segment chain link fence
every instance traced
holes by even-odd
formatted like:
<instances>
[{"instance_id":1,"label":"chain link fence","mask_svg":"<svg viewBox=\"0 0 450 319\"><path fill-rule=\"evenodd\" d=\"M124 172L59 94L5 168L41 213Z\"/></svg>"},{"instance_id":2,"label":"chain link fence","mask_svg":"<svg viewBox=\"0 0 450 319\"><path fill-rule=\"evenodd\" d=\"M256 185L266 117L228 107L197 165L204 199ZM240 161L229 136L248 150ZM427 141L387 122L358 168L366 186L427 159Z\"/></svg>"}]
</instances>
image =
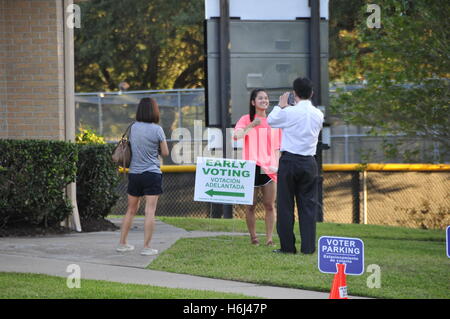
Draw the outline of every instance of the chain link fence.
<instances>
[{"instance_id":1,"label":"chain link fence","mask_svg":"<svg viewBox=\"0 0 450 319\"><path fill-rule=\"evenodd\" d=\"M339 171L326 169L326 164L323 179L323 206L324 222L343 223L359 223L433 229L442 229L450 224L450 171L365 171L351 170ZM157 216L196 217L205 218L214 216L214 207L211 203L199 202L194 201L195 172L163 173L163 186L164 192L158 201ZM127 180L124 176L117 190L121 197L113 209L112 214L120 215L125 213L127 208ZM262 195L260 190L257 195L257 219L264 219L264 208L262 204ZM233 205L233 218L245 218L245 205ZM144 215L144 201L142 199L138 213Z\"/></svg>"},{"instance_id":2,"label":"chain link fence","mask_svg":"<svg viewBox=\"0 0 450 319\"><path fill-rule=\"evenodd\" d=\"M92 128L96 133L102 136L109 142L114 142L121 138L124 131L134 119L138 103L142 97L151 97L156 100L160 108L160 123L170 144L179 143L179 138L173 131L182 128L188 130L193 138L199 140L206 146L205 107L205 94L204 89L176 89L172 90L157 90L109 92L75 93L75 104L76 128ZM412 162L450 162L450 157L440 145L424 137L409 138L401 135L381 136L373 136L368 133L373 128L347 125L340 119L325 112L327 121L330 125L330 144L331 148L323 152L323 163L343 163L382 162L386 161L385 145L395 145L398 150L398 154L389 158L389 162L393 163ZM196 137L194 126L195 121L201 121L204 128ZM278 96L270 95L271 105L275 105L278 100ZM354 90L362 86L344 86L345 90ZM336 87L330 87L330 95L336 95ZM172 163L168 157L165 164L178 164ZM418 150L417 154L410 150Z\"/></svg>"},{"instance_id":3,"label":"chain link fence","mask_svg":"<svg viewBox=\"0 0 450 319\"><path fill-rule=\"evenodd\" d=\"M324 182L324 221L339 223L359 223L429 229L443 229L450 224L450 171L367 171L366 173L362 172L326 172Z\"/></svg>"}]
</instances>

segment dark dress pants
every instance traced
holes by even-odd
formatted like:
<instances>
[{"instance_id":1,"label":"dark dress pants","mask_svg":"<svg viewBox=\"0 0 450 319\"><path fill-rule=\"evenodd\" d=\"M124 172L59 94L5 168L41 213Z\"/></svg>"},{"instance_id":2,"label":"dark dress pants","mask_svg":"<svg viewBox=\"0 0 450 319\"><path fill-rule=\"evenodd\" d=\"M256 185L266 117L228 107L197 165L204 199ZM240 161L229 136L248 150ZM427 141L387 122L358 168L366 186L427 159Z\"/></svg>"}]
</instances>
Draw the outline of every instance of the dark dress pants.
<instances>
[{"instance_id":1,"label":"dark dress pants","mask_svg":"<svg viewBox=\"0 0 450 319\"><path fill-rule=\"evenodd\" d=\"M317 188L318 172L316 160L313 156L304 156L283 152L279 162L277 189L277 231L280 239L281 251L286 252L296 253L294 229L294 199L296 200L298 213L301 241L301 252L305 254L311 254L315 252L316 234L317 198Z\"/></svg>"}]
</instances>

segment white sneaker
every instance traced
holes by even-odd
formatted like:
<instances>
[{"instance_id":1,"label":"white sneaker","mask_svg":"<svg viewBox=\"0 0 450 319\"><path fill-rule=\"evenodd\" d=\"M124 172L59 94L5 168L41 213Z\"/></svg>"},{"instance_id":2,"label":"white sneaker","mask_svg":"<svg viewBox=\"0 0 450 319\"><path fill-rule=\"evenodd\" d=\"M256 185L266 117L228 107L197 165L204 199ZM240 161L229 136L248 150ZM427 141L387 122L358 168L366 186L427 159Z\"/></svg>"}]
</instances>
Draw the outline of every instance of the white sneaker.
<instances>
[{"instance_id":1,"label":"white sneaker","mask_svg":"<svg viewBox=\"0 0 450 319\"><path fill-rule=\"evenodd\" d=\"M122 245L124 244L119 244L119 245L116 249L117 252L122 252L133 251L135 247L132 245L128 244Z\"/></svg>"},{"instance_id":2,"label":"white sneaker","mask_svg":"<svg viewBox=\"0 0 450 319\"><path fill-rule=\"evenodd\" d=\"M143 248L142 252L141 250L141 255L148 256L156 255L158 254L158 250L150 248Z\"/></svg>"}]
</instances>

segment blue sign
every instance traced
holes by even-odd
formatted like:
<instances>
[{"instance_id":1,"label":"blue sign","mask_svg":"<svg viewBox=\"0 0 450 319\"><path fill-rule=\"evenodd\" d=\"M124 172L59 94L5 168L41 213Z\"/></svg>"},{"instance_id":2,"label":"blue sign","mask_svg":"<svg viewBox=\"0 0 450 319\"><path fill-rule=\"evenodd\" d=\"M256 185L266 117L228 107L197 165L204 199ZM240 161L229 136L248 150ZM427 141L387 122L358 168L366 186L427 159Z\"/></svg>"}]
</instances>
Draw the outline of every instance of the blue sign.
<instances>
[{"instance_id":1,"label":"blue sign","mask_svg":"<svg viewBox=\"0 0 450 319\"><path fill-rule=\"evenodd\" d=\"M320 271L324 273L337 273L337 264L345 264L345 275L361 275L364 271L364 244L362 240L355 238L333 237L323 236L319 238L318 249L319 247L318 256L318 266Z\"/></svg>"},{"instance_id":2,"label":"blue sign","mask_svg":"<svg viewBox=\"0 0 450 319\"><path fill-rule=\"evenodd\" d=\"M446 232L446 236L447 240L446 239L447 247L447 257L450 258L450 226L447 226Z\"/></svg>"}]
</instances>

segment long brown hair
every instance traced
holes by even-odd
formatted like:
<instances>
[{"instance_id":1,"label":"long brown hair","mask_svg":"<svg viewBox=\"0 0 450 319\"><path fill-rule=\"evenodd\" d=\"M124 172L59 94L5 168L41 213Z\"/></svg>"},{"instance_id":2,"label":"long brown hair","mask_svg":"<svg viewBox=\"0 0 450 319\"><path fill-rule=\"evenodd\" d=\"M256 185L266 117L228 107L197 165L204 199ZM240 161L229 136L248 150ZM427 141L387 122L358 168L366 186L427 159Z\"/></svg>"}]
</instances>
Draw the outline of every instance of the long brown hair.
<instances>
[{"instance_id":1,"label":"long brown hair","mask_svg":"<svg viewBox=\"0 0 450 319\"><path fill-rule=\"evenodd\" d=\"M153 123L159 123L160 115L159 108L157 102L152 98L142 98L139 103L136 114L136 121L142 122Z\"/></svg>"},{"instance_id":2,"label":"long brown hair","mask_svg":"<svg viewBox=\"0 0 450 319\"><path fill-rule=\"evenodd\" d=\"M256 113L256 109L252 102L255 101L256 98L259 92L266 92L265 90L260 88L253 89L250 95L249 109L250 121L253 121Z\"/></svg>"}]
</instances>

